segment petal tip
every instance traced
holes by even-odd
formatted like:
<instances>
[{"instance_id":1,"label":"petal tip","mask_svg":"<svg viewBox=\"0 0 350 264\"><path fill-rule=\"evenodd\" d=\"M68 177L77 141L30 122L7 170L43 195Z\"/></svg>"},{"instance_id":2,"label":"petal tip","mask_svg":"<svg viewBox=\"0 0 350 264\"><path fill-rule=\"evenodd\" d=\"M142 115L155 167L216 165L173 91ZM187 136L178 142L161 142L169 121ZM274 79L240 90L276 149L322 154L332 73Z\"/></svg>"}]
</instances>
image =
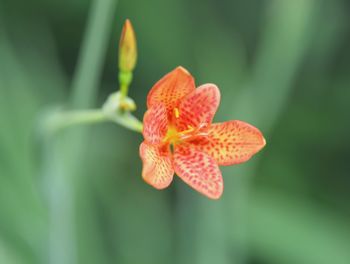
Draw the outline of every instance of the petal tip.
<instances>
[{"instance_id":1,"label":"petal tip","mask_svg":"<svg viewBox=\"0 0 350 264\"><path fill-rule=\"evenodd\" d=\"M262 136L263 143L262 144L262 148L265 147L266 143L266 139Z\"/></svg>"},{"instance_id":2,"label":"petal tip","mask_svg":"<svg viewBox=\"0 0 350 264\"><path fill-rule=\"evenodd\" d=\"M168 187L171 183L171 182L172 181L161 184L152 182L148 176L144 175L144 173L142 173L142 177L144 181L145 182L149 185L158 190L162 190Z\"/></svg>"},{"instance_id":3,"label":"petal tip","mask_svg":"<svg viewBox=\"0 0 350 264\"><path fill-rule=\"evenodd\" d=\"M206 197L212 200L219 200L221 197L223 193L223 184L222 187L220 190L219 189L217 193L208 195L209 194L204 194Z\"/></svg>"},{"instance_id":4,"label":"petal tip","mask_svg":"<svg viewBox=\"0 0 350 264\"><path fill-rule=\"evenodd\" d=\"M171 162L168 152L161 153L166 150L161 150L156 146L143 142L140 146L139 150L143 165L142 170L142 177L145 182L157 189L163 189L169 186L173 179L173 175L174 173Z\"/></svg>"},{"instance_id":5,"label":"petal tip","mask_svg":"<svg viewBox=\"0 0 350 264\"><path fill-rule=\"evenodd\" d=\"M180 99L189 94L195 89L195 82L193 77L186 69L181 66L179 66L170 72L163 76L152 88L149 93L147 97L147 107L149 108L154 105L160 102L163 102L169 111L175 106L177 105Z\"/></svg>"},{"instance_id":6,"label":"petal tip","mask_svg":"<svg viewBox=\"0 0 350 264\"><path fill-rule=\"evenodd\" d=\"M131 24L130 19L128 17L125 21L125 24L128 26L132 25Z\"/></svg>"},{"instance_id":7,"label":"petal tip","mask_svg":"<svg viewBox=\"0 0 350 264\"><path fill-rule=\"evenodd\" d=\"M182 66L177 66L175 70L185 74L191 76L190 72L185 68Z\"/></svg>"},{"instance_id":8,"label":"petal tip","mask_svg":"<svg viewBox=\"0 0 350 264\"><path fill-rule=\"evenodd\" d=\"M266 145L266 140L260 130L258 130L260 134L261 139L261 143L260 144L257 148L256 153L263 149Z\"/></svg>"},{"instance_id":9,"label":"petal tip","mask_svg":"<svg viewBox=\"0 0 350 264\"><path fill-rule=\"evenodd\" d=\"M221 95L219 87L215 84L211 83L208 83L204 84L198 87L197 89L208 89L212 90L212 91L214 95L219 101L220 102Z\"/></svg>"}]
</instances>

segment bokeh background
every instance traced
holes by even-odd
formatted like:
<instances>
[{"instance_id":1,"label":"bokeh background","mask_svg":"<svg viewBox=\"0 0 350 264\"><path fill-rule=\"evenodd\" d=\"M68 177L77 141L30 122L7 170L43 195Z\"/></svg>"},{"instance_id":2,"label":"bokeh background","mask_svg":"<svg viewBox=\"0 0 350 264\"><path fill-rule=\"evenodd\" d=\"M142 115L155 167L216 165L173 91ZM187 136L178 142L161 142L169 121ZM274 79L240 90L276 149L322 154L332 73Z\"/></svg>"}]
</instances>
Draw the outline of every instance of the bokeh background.
<instances>
[{"instance_id":1,"label":"bokeh background","mask_svg":"<svg viewBox=\"0 0 350 264\"><path fill-rule=\"evenodd\" d=\"M129 0L55 1L33 0L0 0L0 264L44 263L63 264L127 263L158 264L168 263L229 264L350 264L350 121L350 5L348 0L222 0L159 0L137 1ZM53 137L46 136L42 129L42 121L54 107L79 108L99 108L108 95L117 90L117 45L123 22L127 17L132 20L138 39L139 59L130 93L137 103L136 117L142 118L146 105L146 95L155 82L178 65L186 67L196 78L196 83L214 82L221 88L222 102L215 120L242 119L259 127L266 136L267 146L248 163L222 168L225 182L225 193L219 201L211 201L195 192L177 178L168 190L158 191L143 183L138 149L142 136L114 124L100 124L69 129Z\"/></svg>"}]
</instances>

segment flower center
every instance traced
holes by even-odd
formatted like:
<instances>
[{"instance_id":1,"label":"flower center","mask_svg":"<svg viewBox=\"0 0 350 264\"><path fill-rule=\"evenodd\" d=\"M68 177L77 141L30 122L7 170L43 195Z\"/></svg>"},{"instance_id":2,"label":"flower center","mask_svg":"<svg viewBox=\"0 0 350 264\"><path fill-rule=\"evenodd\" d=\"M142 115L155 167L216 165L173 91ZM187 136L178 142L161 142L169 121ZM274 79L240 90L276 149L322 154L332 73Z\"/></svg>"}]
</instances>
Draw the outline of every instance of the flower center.
<instances>
[{"instance_id":1,"label":"flower center","mask_svg":"<svg viewBox=\"0 0 350 264\"><path fill-rule=\"evenodd\" d=\"M187 126L187 129L180 131L178 131L176 127L174 125L170 125L168 129L167 133L163 140L163 142L172 145L176 144L193 139L196 137L205 137L209 134L205 131L208 126L208 124L206 123L201 123L198 127L194 127L190 125ZM174 115L176 119L180 117L180 113L178 108L174 108Z\"/></svg>"},{"instance_id":2,"label":"flower center","mask_svg":"<svg viewBox=\"0 0 350 264\"><path fill-rule=\"evenodd\" d=\"M176 144L194 135L193 134L193 133L195 130L193 127L189 126L188 125L188 129L179 132L174 126L170 126L164 139L163 140L164 143Z\"/></svg>"}]
</instances>

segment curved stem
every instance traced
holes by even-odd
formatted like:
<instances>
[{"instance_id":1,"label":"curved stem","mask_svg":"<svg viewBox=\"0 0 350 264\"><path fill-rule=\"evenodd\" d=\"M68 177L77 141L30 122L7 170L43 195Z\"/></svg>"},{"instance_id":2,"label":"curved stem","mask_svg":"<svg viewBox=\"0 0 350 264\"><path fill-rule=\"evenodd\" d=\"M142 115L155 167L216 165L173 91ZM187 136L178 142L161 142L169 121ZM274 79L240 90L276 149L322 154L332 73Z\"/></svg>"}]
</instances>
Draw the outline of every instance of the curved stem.
<instances>
[{"instance_id":1,"label":"curved stem","mask_svg":"<svg viewBox=\"0 0 350 264\"><path fill-rule=\"evenodd\" d=\"M124 112L126 113L122 113L114 115L109 117L109 120L119 124L128 129L138 132L142 133L143 127L143 125L141 121L140 121L134 116L130 113L128 112Z\"/></svg>"},{"instance_id":2,"label":"curved stem","mask_svg":"<svg viewBox=\"0 0 350 264\"><path fill-rule=\"evenodd\" d=\"M51 134L55 133L61 130L75 125L92 124L109 121L114 122L130 130L138 132L142 132L143 127L142 122L138 120L135 116L128 112L123 112L107 113L100 109L93 109L89 110L83 110L61 111L57 111L48 116L44 125L44 129L46 133Z\"/></svg>"},{"instance_id":3,"label":"curved stem","mask_svg":"<svg viewBox=\"0 0 350 264\"><path fill-rule=\"evenodd\" d=\"M126 96L127 98L128 90L128 85L124 84L121 84L120 87L121 97L123 100Z\"/></svg>"},{"instance_id":4,"label":"curved stem","mask_svg":"<svg viewBox=\"0 0 350 264\"><path fill-rule=\"evenodd\" d=\"M100 110L78 110L74 111L69 111L65 112L61 111L58 111L49 116L47 121L45 125L45 130L49 133L53 133L60 130L68 127L73 125L84 124L88 124L106 121L106 117L104 113Z\"/></svg>"}]
</instances>

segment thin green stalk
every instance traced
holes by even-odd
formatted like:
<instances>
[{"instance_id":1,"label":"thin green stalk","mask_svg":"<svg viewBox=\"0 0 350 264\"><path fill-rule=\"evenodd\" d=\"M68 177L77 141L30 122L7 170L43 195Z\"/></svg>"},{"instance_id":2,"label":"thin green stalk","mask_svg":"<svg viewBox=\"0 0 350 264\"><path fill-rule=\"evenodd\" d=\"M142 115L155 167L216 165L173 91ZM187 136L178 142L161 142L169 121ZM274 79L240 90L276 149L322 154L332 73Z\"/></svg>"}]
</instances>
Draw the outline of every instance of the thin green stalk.
<instances>
[{"instance_id":1,"label":"thin green stalk","mask_svg":"<svg viewBox=\"0 0 350 264\"><path fill-rule=\"evenodd\" d=\"M124 84L121 84L120 86L120 90L122 99L126 98L128 93L128 86Z\"/></svg>"},{"instance_id":2,"label":"thin green stalk","mask_svg":"<svg viewBox=\"0 0 350 264\"><path fill-rule=\"evenodd\" d=\"M53 139L49 138L49 152L44 154L50 158L45 165L48 169L47 174L49 185L52 185L49 198L50 218L49 243L49 263L54 264L73 264L78 262L77 244L78 244L76 225L76 216L77 188L80 186L78 177L80 173L78 164L84 157L85 150L84 144L87 140L87 136L86 131L79 129L65 134L54 140L57 144L54 144ZM82 44L72 85L72 94L70 100L71 107L80 109L83 108L90 108L93 104L96 97L98 84L100 77L110 33L117 0L93 0L88 18L85 35ZM87 119L94 118L95 121L103 118L99 113L95 113ZM102 247L94 248L94 253L99 252L101 256L104 249ZM79 115L71 118L71 122L81 120ZM85 254L90 253L88 249ZM103 243L96 243L97 246ZM86 258L90 258L87 254Z\"/></svg>"},{"instance_id":3,"label":"thin green stalk","mask_svg":"<svg viewBox=\"0 0 350 264\"><path fill-rule=\"evenodd\" d=\"M93 1L86 31L79 56L75 73L72 84L72 92L70 100L71 106L75 108L87 108L92 105L97 93L97 89L102 70L107 46L111 29L115 8L118 1L114 0L96 0Z\"/></svg>"},{"instance_id":4,"label":"thin green stalk","mask_svg":"<svg viewBox=\"0 0 350 264\"><path fill-rule=\"evenodd\" d=\"M114 122L136 132L140 132L141 133L143 129L143 125L138 119L128 112L125 112L125 113L118 115L111 116L109 119Z\"/></svg>"},{"instance_id":5,"label":"thin green stalk","mask_svg":"<svg viewBox=\"0 0 350 264\"><path fill-rule=\"evenodd\" d=\"M136 132L142 132L143 124L138 119L129 112L124 112L120 111L111 113L107 113L101 109L91 109L87 110L58 111L50 114L46 119L43 125L43 132L49 135L53 134L69 127L79 125L94 124L102 122L114 122L126 128Z\"/></svg>"},{"instance_id":6,"label":"thin green stalk","mask_svg":"<svg viewBox=\"0 0 350 264\"><path fill-rule=\"evenodd\" d=\"M268 13L262 41L258 50L257 60L253 69L251 83L243 90L241 95L237 96L232 113L238 113L245 110L247 120L251 120L253 124L262 129L265 135L269 135L283 110L284 104L292 88L292 80L302 61L303 55L310 43L310 26L314 24L315 0L305 1L301 0L299 1L272 1ZM257 169L258 156L254 165L251 161L251 166L243 167L245 166L235 168L235 174L245 176L234 177L232 184L232 192L227 194L229 198L227 205L230 210L227 210L227 215L235 224L230 230L231 241L236 251L240 253L234 263L242 264L248 262L250 237L247 218L249 217L248 213L248 209L250 205L251 185L252 178L254 174L258 174ZM270 100L273 93L274 100Z\"/></svg>"},{"instance_id":7,"label":"thin green stalk","mask_svg":"<svg viewBox=\"0 0 350 264\"><path fill-rule=\"evenodd\" d=\"M121 69L120 68L119 77L119 81L121 100L122 100L126 99L128 95L128 91L131 84L133 78L133 74L132 71L124 71Z\"/></svg>"},{"instance_id":8,"label":"thin green stalk","mask_svg":"<svg viewBox=\"0 0 350 264\"><path fill-rule=\"evenodd\" d=\"M45 132L51 134L71 126L83 124L91 124L106 121L107 119L106 115L99 109L92 110L82 110L62 112L58 112L54 113L46 120L45 127Z\"/></svg>"}]
</instances>

